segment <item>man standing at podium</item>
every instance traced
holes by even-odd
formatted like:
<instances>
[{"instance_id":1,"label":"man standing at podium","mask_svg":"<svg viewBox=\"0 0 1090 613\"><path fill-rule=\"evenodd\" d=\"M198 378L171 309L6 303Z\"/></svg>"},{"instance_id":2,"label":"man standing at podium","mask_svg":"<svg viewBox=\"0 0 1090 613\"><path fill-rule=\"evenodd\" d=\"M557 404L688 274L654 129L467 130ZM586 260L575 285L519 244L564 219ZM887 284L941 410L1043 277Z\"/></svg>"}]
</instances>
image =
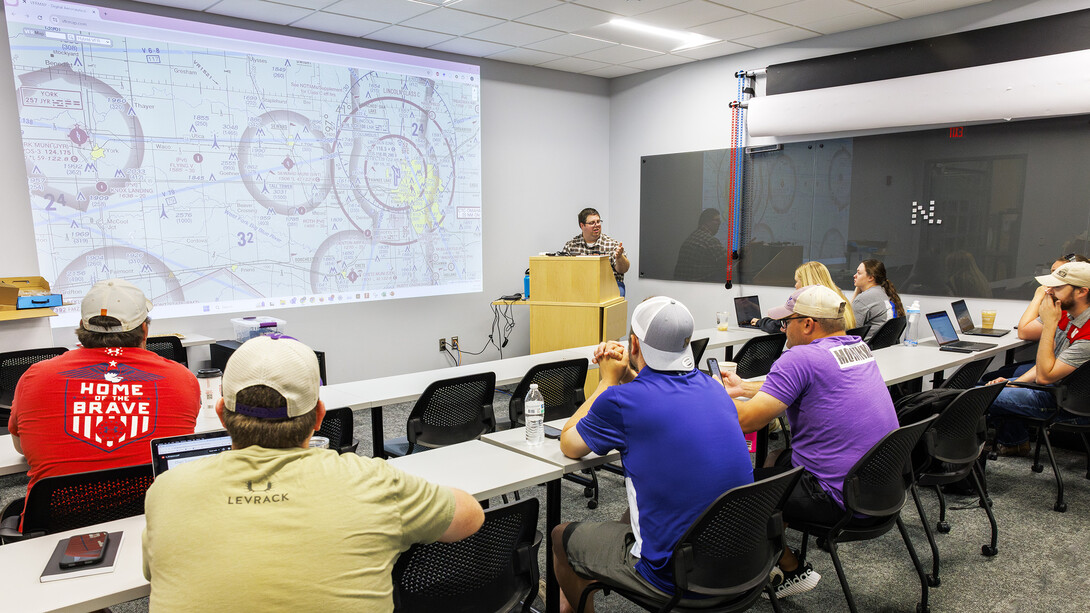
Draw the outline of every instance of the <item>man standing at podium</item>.
<instances>
[{"instance_id":1,"label":"man standing at podium","mask_svg":"<svg viewBox=\"0 0 1090 613\"><path fill-rule=\"evenodd\" d=\"M579 212L578 218L581 234L575 236L564 245L562 251L570 255L608 255L618 286L620 296L625 296L624 274L629 270L631 264L626 255L622 243L602 233L602 221L598 211L592 208L586 208Z\"/></svg>"}]
</instances>

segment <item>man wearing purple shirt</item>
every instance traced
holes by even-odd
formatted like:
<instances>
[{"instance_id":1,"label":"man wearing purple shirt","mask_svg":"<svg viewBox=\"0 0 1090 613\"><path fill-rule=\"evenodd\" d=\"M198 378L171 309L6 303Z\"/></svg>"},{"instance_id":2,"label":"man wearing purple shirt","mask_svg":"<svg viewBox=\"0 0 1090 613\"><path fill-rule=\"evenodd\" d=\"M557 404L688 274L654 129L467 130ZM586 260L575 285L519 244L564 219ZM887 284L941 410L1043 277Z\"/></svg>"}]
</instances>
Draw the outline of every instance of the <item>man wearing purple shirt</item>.
<instances>
[{"instance_id":1,"label":"man wearing purple shirt","mask_svg":"<svg viewBox=\"0 0 1090 613\"><path fill-rule=\"evenodd\" d=\"M803 466L803 475L784 507L784 519L789 525L794 518L833 524L844 515L842 488L846 474L869 449L898 425L893 404L870 350L860 337L846 335L843 314L847 305L837 293L823 286L806 286L795 291L784 306L771 309L769 316L780 321L787 338L787 349L774 364L764 383L743 383L736 375L725 378L731 397L747 396L750 400L735 400L743 432L755 432L785 412L792 429L792 449L769 461L778 466ZM813 589L820 578L808 563L801 567L794 552L788 548L770 577L779 598Z\"/></svg>"}]
</instances>

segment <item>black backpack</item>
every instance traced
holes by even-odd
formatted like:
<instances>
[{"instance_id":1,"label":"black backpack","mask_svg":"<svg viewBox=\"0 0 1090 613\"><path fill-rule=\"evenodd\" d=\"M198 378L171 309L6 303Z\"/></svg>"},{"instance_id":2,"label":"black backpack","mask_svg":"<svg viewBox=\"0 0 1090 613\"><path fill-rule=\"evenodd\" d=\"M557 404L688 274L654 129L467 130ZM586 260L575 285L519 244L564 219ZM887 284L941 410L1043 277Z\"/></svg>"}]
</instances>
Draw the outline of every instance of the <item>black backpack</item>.
<instances>
[{"instance_id":1,"label":"black backpack","mask_svg":"<svg viewBox=\"0 0 1090 613\"><path fill-rule=\"evenodd\" d=\"M945 389L937 388L910 394L898 399L894 404L899 424L902 426L920 421L932 415L941 413L963 390L957 389Z\"/></svg>"}]
</instances>

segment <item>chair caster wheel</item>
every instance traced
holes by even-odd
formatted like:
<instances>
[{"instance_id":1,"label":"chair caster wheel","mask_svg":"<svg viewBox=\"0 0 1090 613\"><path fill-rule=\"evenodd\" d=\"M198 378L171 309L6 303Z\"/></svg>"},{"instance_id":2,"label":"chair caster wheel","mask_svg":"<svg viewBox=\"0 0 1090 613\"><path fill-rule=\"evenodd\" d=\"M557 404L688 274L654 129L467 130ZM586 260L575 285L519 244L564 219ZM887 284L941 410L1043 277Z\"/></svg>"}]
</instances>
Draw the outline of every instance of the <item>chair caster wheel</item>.
<instances>
[{"instance_id":1,"label":"chair caster wheel","mask_svg":"<svg viewBox=\"0 0 1090 613\"><path fill-rule=\"evenodd\" d=\"M989 557L995 556L998 552L997 548L990 545L984 545L981 549L983 555Z\"/></svg>"},{"instance_id":2,"label":"chair caster wheel","mask_svg":"<svg viewBox=\"0 0 1090 613\"><path fill-rule=\"evenodd\" d=\"M1043 472L1043 465L1037 464L1035 464L1031 466L1031 470L1036 473L1040 473Z\"/></svg>"},{"instance_id":3,"label":"chair caster wheel","mask_svg":"<svg viewBox=\"0 0 1090 613\"><path fill-rule=\"evenodd\" d=\"M927 575L927 582L929 587L941 587L941 579L932 575Z\"/></svg>"},{"instance_id":4,"label":"chair caster wheel","mask_svg":"<svg viewBox=\"0 0 1090 613\"><path fill-rule=\"evenodd\" d=\"M916 612L919 613L930 613L930 608L927 606L923 606L922 604L918 603L916 608Z\"/></svg>"},{"instance_id":5,"label":"chair caster wheel","mask_svg":"<svg viewBox=\"0 0 1090 613\"><path fill-rule=\"evenodd\" d=\"M1056 503L1054 506L1054 511L1062 513L1066 512L1067 508L1067 507L1066 503L1062 502L1060 503Z\"/></svg>"},{"instance_id":6,"label":"chair caster wheel","mask_svg":"<svg viewBox=\"0 0 1090 613\"><path fill-rule=\"evenodd\" d=\"M598 506L598 501L592 499L587 502L587 508L592 510L597 508Z\"/></svg>"},{"instance_id":7,"label":"chair caster wheel","mask_svg":"<svg viewBox=\"0 0 1090 613\"><path fill-rule=\"evenodd\" d=\"M990 452L987 457L989 461L996 461L998 458L998 454L995 452Z\"/></svg>"},{"instance_id":8,"label":"chair caster wheel","mask_svg":"<svg viewBox=\"0 0 1090 613\"><path fill-rule=\"evenodd\" d=\"M594 495L594 490L593 488L588 486L584 488L584 492L583 493L585 498L592 498Z\"/></svg>"},{"instance_id":9,"label":"chair caster wheel","mask_svg":"<svg viewBox=\"0 0 1090 613\"><path fill-rule=\"evenodd\" d=\"M936 524L936 530L941 533L950 533L951 528L948 522L943 521Z\"/></svg>"}]
</instances>

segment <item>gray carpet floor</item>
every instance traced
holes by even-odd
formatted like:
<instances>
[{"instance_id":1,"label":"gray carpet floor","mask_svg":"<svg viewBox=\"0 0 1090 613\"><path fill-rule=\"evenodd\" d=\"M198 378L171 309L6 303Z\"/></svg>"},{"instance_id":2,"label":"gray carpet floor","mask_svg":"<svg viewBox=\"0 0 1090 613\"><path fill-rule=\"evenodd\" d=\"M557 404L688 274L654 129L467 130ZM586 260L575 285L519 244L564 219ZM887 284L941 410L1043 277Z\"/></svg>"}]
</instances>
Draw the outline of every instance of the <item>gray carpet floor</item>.
<instances>
[{"instance_id":1,"label":"gray carpet floor","mask_svg":"<svg viewBox=\"0 0 1090 613\"><path fill-rule=\"evenodd\" d=\"M1082 565L1081 551L1090 541L1090 482L1086 478L1086 455L1058 448L1056 456L1066 483L1067 513L1054 513L1055 481L1047 462L1043 473L1031 472L1031 458L1004 458L988 463L988 482L999 529L999 555L990 558L981 555L981 546L989 541L989 527L985 513L971 497L948 496L950 533L936 535L941 555L941 586L930 590L931 610L961 612L1084 611L1090 603L1090 571ZM919 582L897 529L875 540L841 545L840 553L851 588L861 612L913 612L920 597ZM600 503L597 509L588 510L581 486L565 481L562 486L562 516L565 521L601 521L619 518L628 505L621 476L599 471ZM807 611L826 613L848 609L830 557L811 542L809 559L822 578L816 589L781 601L784 612ZM931 555L918 515L910 499L901 514L925 567L930 569ZM402 436L410 404L386 407L383 420L387 438ZM24 495L27 479L23 475L0 477L0 505ZM597 611L604 613L642 610L616 595L598 596ZM370 421L366 413L357 412L355 428L361 454L367 455L371 447ZM111 607L116 613L135 613L148 611L147 598ZM939 510L935 494L925 491L922 495L926 512L934 523ZM497 414L506 418L509 396L499 391L494 404ZM544 530L544 487L524 489L521 496L537 496L542 502L541 530ZM800 533L788 530L788 542L798 548ZM770 604L762 599L752 608L756 611L772 611ZM544 574L544 546L539 563Z\"/></svg>"}]
</instances>

